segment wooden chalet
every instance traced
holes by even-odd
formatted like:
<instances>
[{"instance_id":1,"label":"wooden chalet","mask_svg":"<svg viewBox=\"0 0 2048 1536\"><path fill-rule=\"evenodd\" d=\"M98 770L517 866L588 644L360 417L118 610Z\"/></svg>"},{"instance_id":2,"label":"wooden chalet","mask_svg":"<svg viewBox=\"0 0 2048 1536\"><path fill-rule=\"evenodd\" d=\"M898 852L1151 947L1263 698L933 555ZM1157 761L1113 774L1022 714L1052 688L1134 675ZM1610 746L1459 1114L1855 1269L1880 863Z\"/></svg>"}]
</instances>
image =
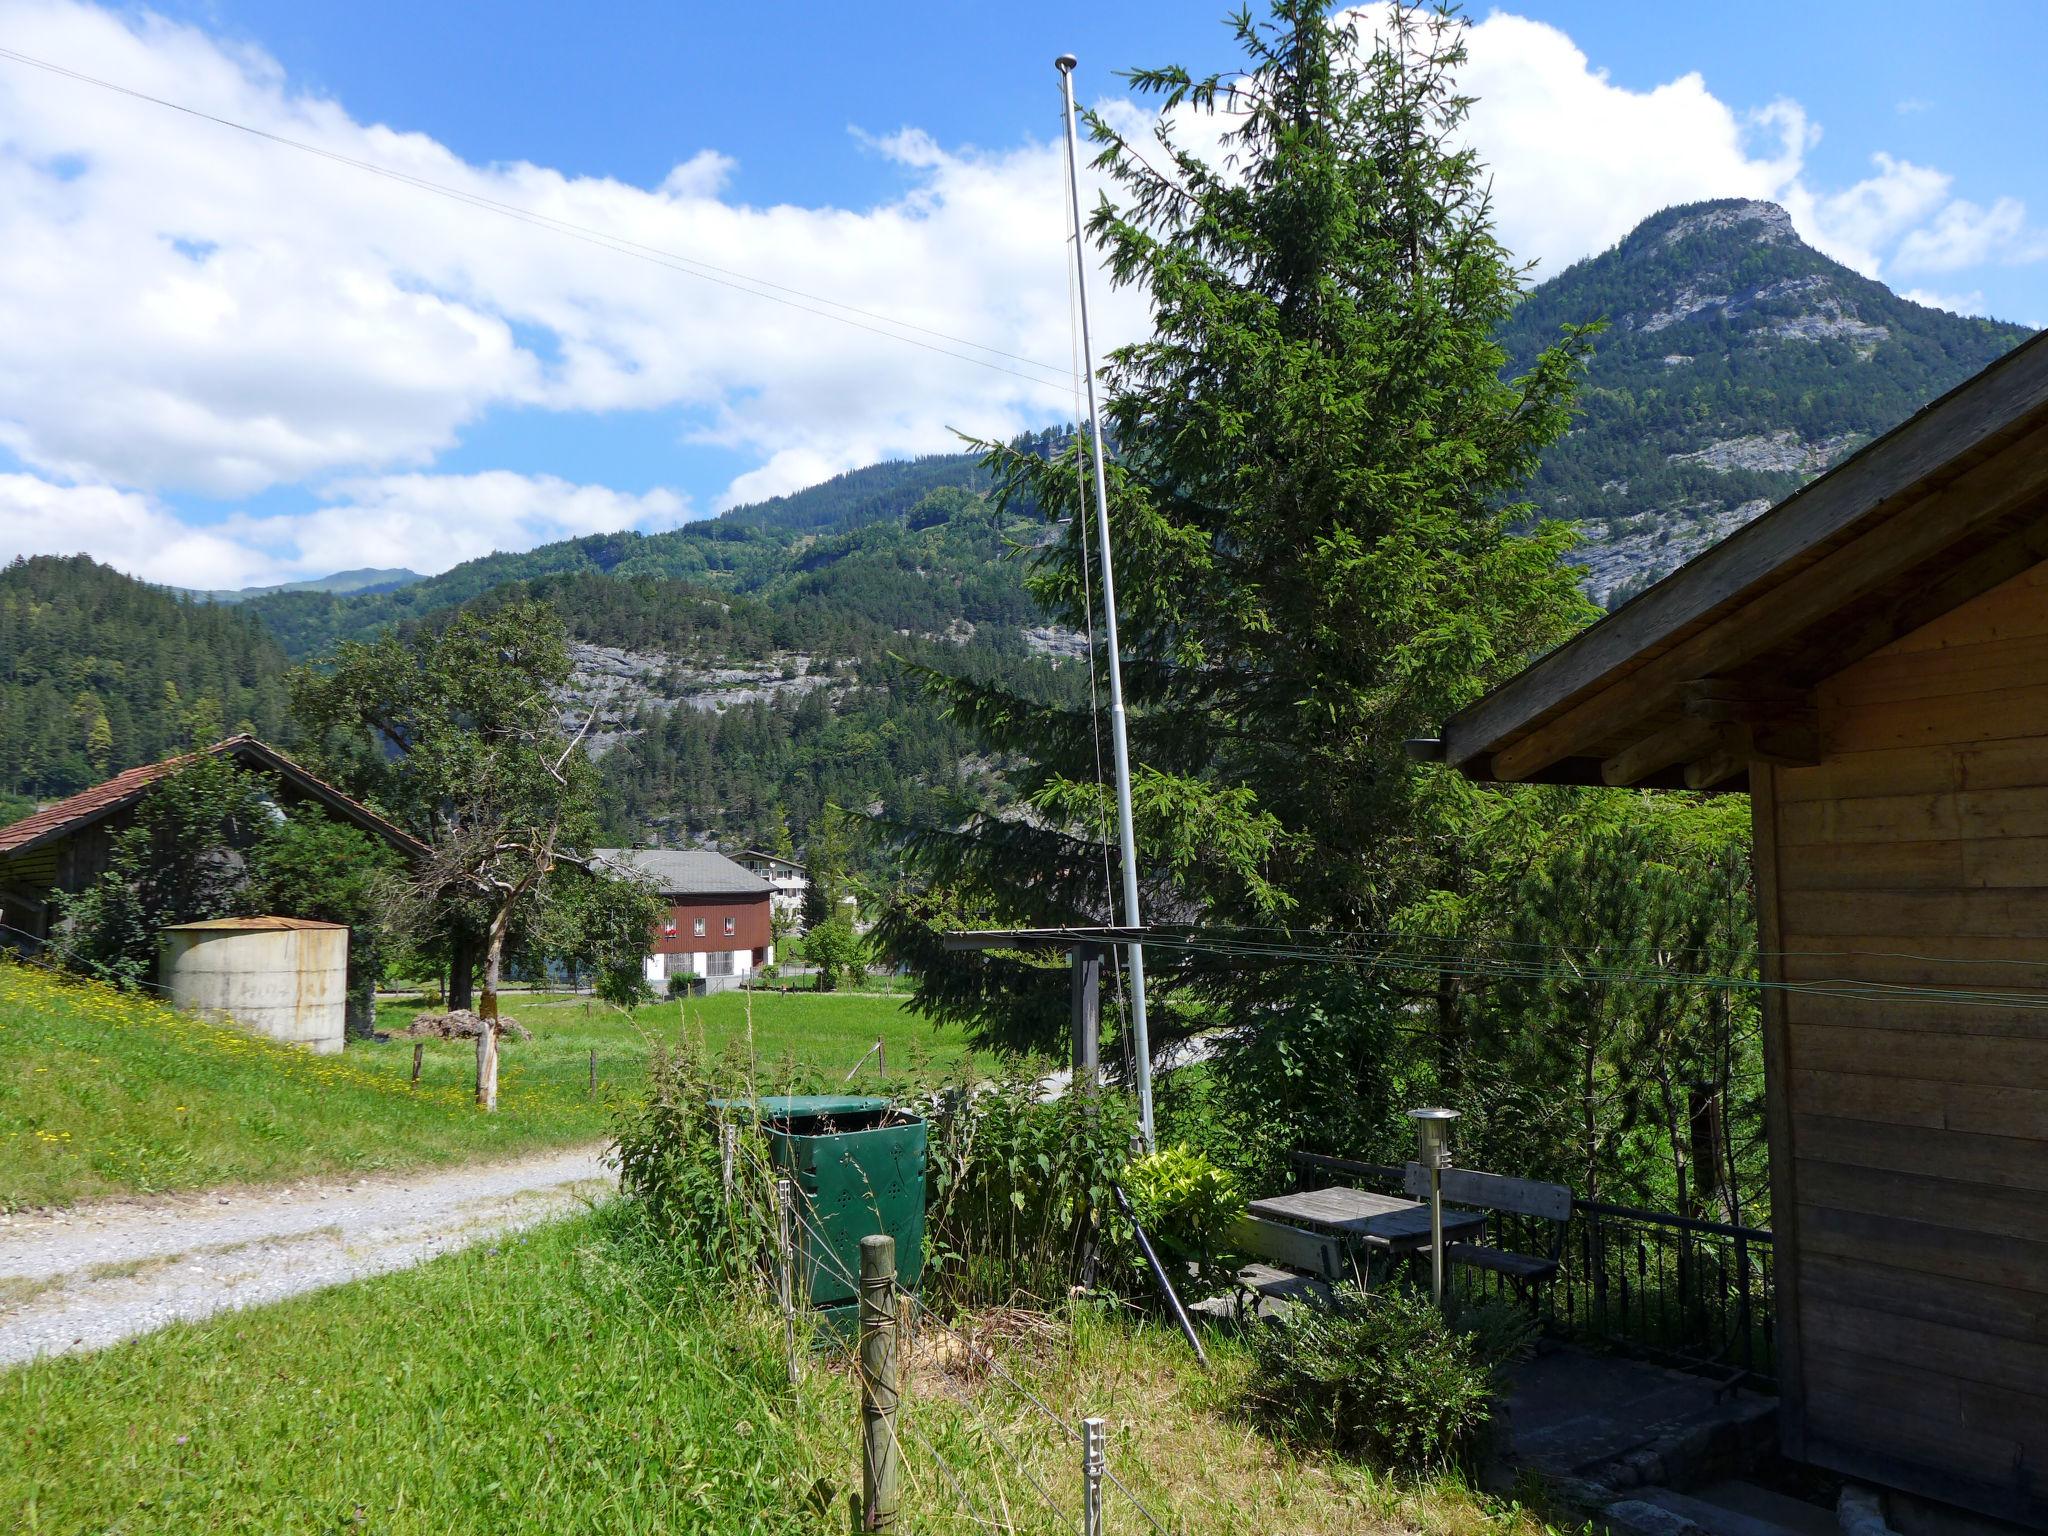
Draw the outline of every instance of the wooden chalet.
<instances>
[{"instance_id":1,"label":"wooden chalet","mask_svg":"<svg viewBox=\"0 0 2048 1536\"><path fill-rule=\"evenodd\" d=\"M40 810L0 830L0 938L19 943L48 938L53 896L85 890L108 867L114 836L132 823L134 808L151 785L195 760L195 753L129 769L107 781ZM426 858L428 849L409 834L251 734L239 734L204 749L245 769L270 775L286 802L313 801L334 819L354 825L391 846L411 862Z\"/></svg>"},{"instance_id":2,"label":"wooden chalet","mask_svg":"<svg viewBox=\"0 0 2048 1536\"><path fill-rule=\"evenodd\" d=\"M1463 711L1418 750L1480 780L1743 790L1751 795L1763 979L1765 1043L1785 1450L1797 1459L2032 1526L2048 1524L2048 335L2029 342Z\"/></svg>"}]
</instances>

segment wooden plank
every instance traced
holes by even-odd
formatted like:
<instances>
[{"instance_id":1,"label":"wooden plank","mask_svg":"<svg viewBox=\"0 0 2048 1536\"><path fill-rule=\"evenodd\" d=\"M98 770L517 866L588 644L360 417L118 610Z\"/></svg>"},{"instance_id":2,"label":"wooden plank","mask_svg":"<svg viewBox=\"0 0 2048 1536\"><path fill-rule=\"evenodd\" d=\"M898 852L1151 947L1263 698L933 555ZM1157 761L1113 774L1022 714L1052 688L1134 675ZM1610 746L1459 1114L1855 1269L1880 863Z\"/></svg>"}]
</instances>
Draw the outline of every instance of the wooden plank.
<instances>
[{"instance_id":1,"label":"wooden plank","mask_svg":"<svg viewBox=\"0 0 2048 1536\"><path fill-rule=\"evenodd\" d=\"M1958 844L1962 855L1961 885L1971 888L2048 888L2048 836L1964 840Z\"/></svg>"},{"instance_id":2,"label":"wooden plank","mask_svg":"<svg viewBox=\"0 0 2048 1536\"><path fill-rule=\"evenodd\" d=\"M2009 1472L1997 1483L1965 1477L1950 1469L1909 1460L1901 1456L1880 1454L1830 1438L1817 1438L1810 1443L1807 1459L1815 1466L1861 1483L1917 1494L1931 1501L2035 1529L2048 1528L2048 1502L2029 1485L2021 1485Z\"/></svg>"},{"instance_id":3,"label":"wooden plank","mask_svg":"<svg viewBox=\"0 0 2048 1536\"><path fill-rule=\"evenodd\" d=\"M1801 1112L1837 1117L2048 1141L2048 1089L1930 1082L1856 1073L1811 1071L1800 1065L1793 1068L1793 1097Z\"/></svg>"},{"instance_id":4,"label":"wooden plank","mask_svg":"<svg viewBox=\"0 0 2048 1536\"><path fill-rule=\"evenodd\" d=\"M1958 697L1978 696L2032 687L2048 674L2048 595L2033 587L2042 608L2042 633L2017 638L1986 640L1965 646L1900 653L1881 652L1860 662L1824 682L1815 690L1816 702L1838 710Z\"/></svg>"},{"instance_id":5,"label":"wooden plank","mask_svg":"<svg viewBox=\"0 0 2048 1536\"><path fill-rule=\"evenodd\" d=\"M1446 758L1455 766L1492 748L1493 769L1502 778L1515 778L1576 751L1585 740L1664 706L1686 679L1733 672L1840 615L1843 610L2048 490L2048 454L2030 437L2014 443L1918 501L1908 516L1873 513L1852 539L1830 548L1779 549L1752 590L1726 589L1712 606L1722 609L1681 638L1666 632L1657 648L1626 644L1616 623L1644 601L1628 605L1445 726ZM1768 514L1679 571L1678 577L1710 585L1719 574L1714 558L1773 521ZM1497 711L1486 706L1512 691L1523 694L1519 708ZM1575 662L1578 682L1566 683L1566 665ZM1553 663L1545 688L1531 683ZM1872 635L1872 650L1892 637ZM1808 491L1827 485L1834 476L1823 476Z\"/></svg>"},{"instance_id":6,"label":"wooden plank","mask_svg":"<svg viewBox=\"0 0 2048 1536\"><path fill-rule=\"evenodd\" d=\"M1774 1226L1776 1317L1780 1393L1779 1436L1781 1448L1794 1460L1803 1456L1808 1436L1799 1311L1803 1289L1803 1248L1798 1218L1797 1137L1793 1114L1793 1065L1785 1006L1787 995L1774 983L1783 982L1783 948L1780 779L1792 770L1761 764L1752 775L1753 872L1759 937L1759 975L1766 985L1759 999L1765 1076L1765 1115L1772 1210L1781 1214Z\"/></svg>"},{"instance_id":7,"label":"wooden plank","mask_svg":"<svg viewBox=\"0 0 2048 1536\"><path fill-rule=\"evenodd\" d=\"M1988 1233L1962 1243L1952 1228L1893 1219L1879 1215L1802 1203L1796 1214L1804 1251L1849 1262L1880 1264L1933 1276L2048 1296L2048 1244Z\"/></svg>"},{"instance_id":8,"label":"wooden plank","mask_svg":"<svg viewBox=\"0 0 2048 1536\"><path fill-rule=\"evenodd\" d=\"M1987 790L2040 787L2048 784L2048 745L2033 740L1957 744L1954 749L1957 788L1963 790Z\"/></svg>"},{"instance_id":9,"label":"wooden plank","mask_svg":"<svg viewBox=\"0 0 2048 1536\"><path fill-rule=\"evenodd\" d=\"M2042 973L2035 967L2029 978L2036 986L2028 991L1993 995L2032 999L2028 1005L1956 1000L1945 1002L1934 997L1837 991L1794 991L1786 997L1786 1014L1795 1026L1836 1026L1859 1031L1923 1031L1938 1035L2032 1042L2048 1040L2048 997L2037 993ZM1942 991L1948 992L1977 986L1969 973L1952 973ZM1869 1039L1867 1049L1873 1052L1888 1050L1885 1035ZM1860 984L1845 977L1840 984L1846 987ZM1857 969L1852 965L1842 965L1841 970Z\"/></svg>"},{"instance_id":10,"label":"wooden plank","mask_svg":"<svg viewBox=\"0 0 2048 1536\"><path fill-rule=\"evenodd\" d=\"M1888 1486L1924 1487L1914 1469L1926 1468L1959 1483L2011 1489L2015 1467L2024 1463L2022 1441L1998 1430L1996 1417L1979 1408L1973 1422L1955 1396L1905 1372L1877 1375L1866 1369L1846 1371L1832 1353L1816 1363L1815 1446L1839 1443L1860 1456L1853 1464Z\"/></svg>"},{"instance_id":11,"label":"wooden plank","mask_svg":"<svg viewBox=\"0 0 2048 1536\"><path fill-rule=\"evenodd\" d=\"M1875 1029L1866 1026L1817 1024L1798 1021L1794 1012L1793 1030L1801 1065L1808 1070L1947 1083L2048 1088L2048 1033L2026 1038L1968 1035L1947 1030Z\"/></svg>"},{"instance_id":12,"label":"wooden plank","mask_svg":"<svg viewBox=\"0 0 2048 1536\"><path fill-rule=\"evenodd\" d=\"M1961 791L1954 796L1959 835L1976 838L2034 837L2048 835L2048 795L2036 787Z\"/></svg>"},{"instance_id":13,"label":"wooden plank","mask_svg":"<svg viewBox=\"0 0 2048 1536\"><path fill-rule=\"evenodd\" d=\"M1814 1254L1804 1267L1815 1297L1822 1295L1845 1304L1997 1338L2010 1338L2048 1347L2048 1311L2036 1293L1918 1273L1877 1263Z\"/></svg>"},{"instance_id":14,"label":"wooden plank","mask_svg":"<svg viewBox=\"0 0 2048 1536\"><path fill-rule=\"evenodd\" d=\"M1809 1350L1816 1395L1881 1402L1921 1439L1921 1451L1940 1450L1936 1463L1982 1467L1975 1455L1980 1441L2006 1447L2048 1451L2048 1399L2038 1392L2012 1388L1891 1361L1882 1335L1856 1344L1834 1344ZM2009 1452L1988 1463L2010 1474L2015 1468Z\"/></svg>"},{"instance_id":15,"label":"wooden plank","mask_svg":"<svg viewBox=\"0 0 2048 1536\"><path fill-rule=\"evenodd\" d=\"M1797 856L1787 859L1780 880L1787 893L1878 887L1892 889L1952 889L1965 884L1967 849L1977 845L1958 840L1931 839L1812 843L1800 846Z\"/></svg>"},{"instance_id":16,"label":"wooden plank","mask_svg":"<svg viewBox=\"0 0 2048 1536\"><path fill-rule=\"evenodd\" d=\"M1823 736L1833 752L1875 751L1918 745L1970 743L2048 736L2048 683L1985 694L1959 694L1840 708L1823 699L1821 716Z\"/></svg>"},{"instance_id":17,"label":"wooden plank","mask_svg":"<svg viewBox=\"0 0 2048 1536\"><path fill-rule=\"evenodd\" d=\"M1786 980L1816 982L1849 976L1867 981L1928 988L2028 991L2048 986L2048 957L2038 945L1997 936L1920 933L1819 934L1801 929L1800 921L1816 902L1810 897L1787 917L1781 964ZM1899 1006L1911 1000L1901 999L1887 1006Z\"/></svg>"},{"instance_id":18,"label":"wooden plank","mask_svg":"<svg viewBox=\"0 0 2048 1536\"><path fill-rule=\"evenodd\" d=\"M1785 806L1801 802L1931 794L1964 788L1958 756L1940 748L1912 747L1879 752L1843 753L1832 750L1821 764L1793 769L1780 777L1779 798ZM2043 777L2048 779L2048 763L2042 763Z\"/></svg>"},{"instance_id":19,"label":"wooden plank","mask_svg":"<svg viewBox=\"0 0 2048 1536\"><path fill-rule=\"evenodd\" d=\"M2030 1240L2048 1238L2048 1193L2038 1190L1983 1185L1907 1171L1884 1170L1827 1162L1801 1149L1799 1175L1802 1198L1814 1204L1948 1230L1964 1244L1989 1235ZM2041 1287L2048 1288L2048 1244L2042 1245ZM2048 1147L2036 1147L2036 1155L2048 1161Z\"/></svg>"},{"instance_id":20,"label":"wooden plank","mask_svg":"<svg viewBox=\"0 0 2048 1536\"><path fill-rule=\"evenodd\" d=\"M1966 889L1943 892L1875 890L1830 892L1825 899L1810 899L1803 903L1797 919L1806 932L1822 939L1837 935L1883 933L1905 936L1963 935L2033 941L2048 939L2048 890Z\"/></svg>"},{"instance_id":21,"label":"wooden plank","mask_svg":"<svg viewBox=\"0 0 2048 1536\"><path fill-rule=\"evenodd\" d=\"M1226 1238L1231 1246L1245 1253L1289 1268L1306 1272L1334 1284L1346 1277L1336 1238L1248 1215L1237 1218L1226 1231Z\"/></svg>"},{"instance_id":22,"label":"wooden plank","mask_svg":"<svg viewBox=\"0 0 2048 1536\"><path fill-rule=\"evenodd\" d=\"M1456 1203L1562 1222L1570 1220L1573 1207L1573 1193L1567 1186L1453 1167L1439 1174L1442 1198ZM1404 1190L1417 1201L1427 1201L1430 1192L1429 1171L1416 1162L1404 1164Z\"/></svg>"},{"instance_id":23,"label":"wooden plank","mask_svg":"<svg viewBox=\"0 0 2048 1536\"><path fill-rule=\"evenodd\" d=\"M1815 1291L1809 1298L1803 1320L1812 1349L1849 1354L1871 1354L1870 1340L1883 1340L1882 1354L1901 1369L2004 1389L2029 1396L2040 1396L2043 1381L2048 1381L2048 1344L1902 1315L1890 1309L1853 1304L1834 1291Z\"/></svg>"},{"instance_id":24,"label":"wooden plank","mask_svg":"<svg viewBox=\"0 0 2048 1536\"><path fill-rule=\"evenodd\" d=\"M1794 856L1789 851L1806 845L1857 842L1888 842L1949 839L1962 835L1957 793L1946 792L1930 794L1886 795L1855 799L1811 800L1784 804L1781 815L1781 835L1789 864Z\"/></svg>"},{"instance_id":25,"label":"wooden plank","mask_svg":"<svg viewBox=\"0 0 2048 1536\"><path fill-rule=\"evenodd\" d=\"M1874 751L1843 752L1831 743L1827 761L1786 774L1780 782L1781 803L1922 795L1955 790L2021 789L2048 786L2048 744L2032 738L1987 741L1973 737L1969 742L1918 745Z\"/></svg>"},{"instance_id":26,"label":"wooden plank","mask_svg":"<svg viewBox=\"0 0 2048 1536\"><path fill-rule=\"evenodd\" d=\"M2048 634L2048 569L2037 566L2005 580L1972 600L1929 622L1874 654L1883 658L1921 652L1963 648Z\"/></svg>"},{"instance_id":27,"label":"wooden plank","mask_svg":"<svg viewBox=\"0 0 2048 1536\"><path fill-rule=\"evenodd\" d=\"M1849 1166L1910 1173L1989 1186L2048 1192L2048 1157L2038 1145L2028 1139L1818 1115L1801 1110L1795 1113L1794 1124L1803 1157Z\"/></svg>"},{"instance_id":28,"label":"wooden plank","mask_svg":"<svg viewBox=\"0 0 2048 1536\"><path fill-rule=\"evenodd\" d=\"M1686 764L1685 779L1688 789L1707 790L1734 778L1748 768L1753 751L1748 727L1730 725L1723 727L1715 742L1701 755Z\"/></svg>"},{"instance_id":29,"label":"wooden plank","mask_svg":"<svg viewBox=\"0 0 2048 1536\"><path fill-rule=\"evenodd\" d=\"M1448 760L1455 765L1495 749L1513 733L1626 668L1646 670L1640 658L1688 650L1676 637L1756 590L1776 585L1787 569L1813 560L1829 543L1902 511L1909 494L1965 457L1993 447L2048 404L2048 348L2031 341L1706 553L1453 718L1443 730ZM1971 500L1985 506L1980 474L1966 473L1916 511L1922 521L1947 534L1950 523L1968 521ZM1981 466L1995 480L2014 471L2010 448ZM1672 677L1700 677L1722 669L1692 663ZM2029 459L2021 443L2020 466Z\"/></svg>"}]
</instances>

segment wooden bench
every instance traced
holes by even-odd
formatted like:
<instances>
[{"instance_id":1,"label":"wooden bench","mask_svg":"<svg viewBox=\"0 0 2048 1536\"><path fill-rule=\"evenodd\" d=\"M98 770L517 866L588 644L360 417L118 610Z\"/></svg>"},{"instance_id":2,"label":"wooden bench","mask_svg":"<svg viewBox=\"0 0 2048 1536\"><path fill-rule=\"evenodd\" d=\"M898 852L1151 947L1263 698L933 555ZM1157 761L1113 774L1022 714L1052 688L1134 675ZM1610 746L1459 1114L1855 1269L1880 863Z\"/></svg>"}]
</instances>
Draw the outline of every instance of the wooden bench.
<instances>
[{"instance_id":1,"label":"wooden bench","mask_svg":"<svg viewBox=\"0 0 2048 1536\"><path fill-rule=\"evenodd\" d=\"M1231 1306L1238 1319L1272 1315L1277 1309L1300 1302L1330 1306L1334 1287L1354 1278L1347 1270L1343 1244L1334 1237L1249 1215L1239 1217L1225 1233L1230 1247L1254 1260L1236 1275Z\"/></svg>"},{"instance_id":2,"label":"wooden bench","mask_svg":"<svg viewBox=\"0 0 2048 1536\"><path fill-rule=\"evenodd\" d=\"M1567 1186L1455 1168L1440 1173L1441 1198L1448 1203L1545 1220L1552 1223L1551 1240L1544 1254L1529 1254L1477 1243L1446 1243L1445 1259L1506 1276L1524 1303L1531 1301L1535 1287L1550 1281L1558 1271L1574 1197ZM1427 1202L1430 1194L1430 1172L1419 1164L1410 1162L1404 1168L1404 1188L1411 1197Z\"/></svg>"},{"instance_id":3,"label":"wooden bench","mask_svg":"<svg viewBox=\"0 0 2048 1536\"><path fill-rule=\"evenodd\" d=\"M1236 1219L1225 1234L1232 1247L1255 1258L1335 1284L1349 1277L1343 1262L1342 1244L1333 1237L1246 1214Z\"/></svg>"}]
</instances>

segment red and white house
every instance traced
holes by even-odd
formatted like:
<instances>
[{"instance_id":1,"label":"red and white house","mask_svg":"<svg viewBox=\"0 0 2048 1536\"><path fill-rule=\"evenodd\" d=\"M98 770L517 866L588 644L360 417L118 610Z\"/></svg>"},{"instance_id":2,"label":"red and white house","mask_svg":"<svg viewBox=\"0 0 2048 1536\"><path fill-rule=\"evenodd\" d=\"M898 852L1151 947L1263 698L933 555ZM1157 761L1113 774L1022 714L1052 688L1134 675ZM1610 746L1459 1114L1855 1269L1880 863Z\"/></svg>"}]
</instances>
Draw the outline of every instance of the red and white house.
<instances>
[{"instance_id":1,"label":"red and white house","mask_svg":"<svg viewBox=\"0 0 2048 1536\"><path fill-rule=\"evenodd\" d=\"M695 977L713 991L739 986L760 969L774 963L770 884L723 855L709 850L644 849L598 849L599 859L652 885L667 907L653 934L645 964L646 979L660 990L674 977Z\"/></svg>"}]
</instances>

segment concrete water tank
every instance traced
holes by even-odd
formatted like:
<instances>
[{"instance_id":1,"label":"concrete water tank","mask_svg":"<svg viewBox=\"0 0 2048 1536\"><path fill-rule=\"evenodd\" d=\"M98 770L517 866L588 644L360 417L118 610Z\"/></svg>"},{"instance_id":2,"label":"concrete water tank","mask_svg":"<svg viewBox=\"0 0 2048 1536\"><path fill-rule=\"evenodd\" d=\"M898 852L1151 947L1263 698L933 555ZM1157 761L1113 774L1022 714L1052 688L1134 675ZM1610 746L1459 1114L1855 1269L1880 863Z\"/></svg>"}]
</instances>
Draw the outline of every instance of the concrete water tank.
<instances>
[{"instance_id":1,"label":"concrete water tank","mask_svg":"<svg viewBox=\"0 0 2048 1536\"><path fill-rule=\"evenodd\" d=\"M348 930L345 925L283 917L259 916L202 921L164 928L159 978L174 1006L210 1018L230 1021L254 1032L323 1053L340 1052L344 1044L347 977Z\"/></svg>"}]
</instances>

